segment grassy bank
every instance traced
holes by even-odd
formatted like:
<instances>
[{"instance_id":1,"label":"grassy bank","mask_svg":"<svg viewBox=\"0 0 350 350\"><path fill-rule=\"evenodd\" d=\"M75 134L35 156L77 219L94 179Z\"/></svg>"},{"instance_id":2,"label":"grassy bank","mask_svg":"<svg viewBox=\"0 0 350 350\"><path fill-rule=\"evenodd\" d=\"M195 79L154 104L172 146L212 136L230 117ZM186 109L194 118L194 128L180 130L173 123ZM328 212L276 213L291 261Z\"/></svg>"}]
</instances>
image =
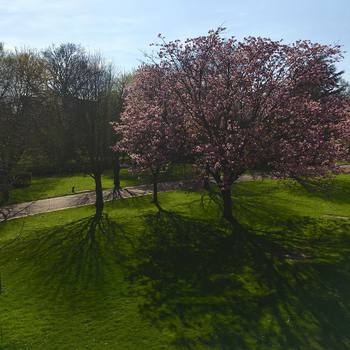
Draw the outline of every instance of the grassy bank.
<instances>
[{"instance_id":1,"label":"grassy bank","mask_svg":"<svg viewBox=\"0 0 350 350\"><path fill-rule=\"evenodd\" d=\"M93 220L93 207L85 207L10 221L0 227L0 257L2 284L0 299L0 325L2 332L0 343L3 349L240 349L311 349L350 349L350 176L338 176L334 186L326 191L307 192L300 186L268 180L236 184L234 192L235 209L240 225L230 226L221 220L215 198L209 198L199 193L173 192L160 194L160 200L165 211L158 215L149 197L120 200L106 205L106 216L100 221Z\"/></svg>"}]
</instances>

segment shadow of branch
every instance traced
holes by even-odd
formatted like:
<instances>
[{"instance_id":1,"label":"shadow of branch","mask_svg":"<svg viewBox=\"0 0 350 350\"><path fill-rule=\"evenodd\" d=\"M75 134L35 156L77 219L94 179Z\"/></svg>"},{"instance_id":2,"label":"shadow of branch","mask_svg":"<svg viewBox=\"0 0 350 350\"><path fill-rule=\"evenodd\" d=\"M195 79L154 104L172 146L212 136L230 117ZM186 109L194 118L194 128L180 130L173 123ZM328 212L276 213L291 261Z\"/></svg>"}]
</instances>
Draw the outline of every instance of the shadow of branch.
<instances>
[{"instance_id":1,"label":"shadow of branch","mask_svg":"<svg viewBox=\"0 0 350 350\"><path fill-rule=\"evenodd\" d=\"M258 349L284 348L303 349L316 347L320 349L348 349L350 338L346 325L350 323L350 278L349 269L344 269L344 263L350 267L350 242L348 237L349 223L329 225L318 232L319 222L311 219L291 221L282 232L265 233L249 231L239 224L234 226L192 219L169 212L146 216L146 229L129 261L128 278L137 285L137 293L142 299L140 310L143 316L171 334L176 347L186 349L211 348L226 349Z\"/></svg>"},{"instance_id":2,"label":"shadow of branch","mask_svg":"<svg viewBox=\"0 0 350 350\"><path fill-rule=\"evenodd\" d=\"M33 237L18 237L2 247L3 255L2 259L10 259L15 255L17 270L13 273L20 273L26 276L26 279L31 280L30 285L35 289L49 291L53 297L66 296L79 298L80 291L95 290L102 290L107 287L106 278L115 265L121 263L125 258L125 249L129 249L133 244L131 239L121 226L106 215L101 216L90 216L68 224L40 231Z\"/></svg>"}]
</instances>

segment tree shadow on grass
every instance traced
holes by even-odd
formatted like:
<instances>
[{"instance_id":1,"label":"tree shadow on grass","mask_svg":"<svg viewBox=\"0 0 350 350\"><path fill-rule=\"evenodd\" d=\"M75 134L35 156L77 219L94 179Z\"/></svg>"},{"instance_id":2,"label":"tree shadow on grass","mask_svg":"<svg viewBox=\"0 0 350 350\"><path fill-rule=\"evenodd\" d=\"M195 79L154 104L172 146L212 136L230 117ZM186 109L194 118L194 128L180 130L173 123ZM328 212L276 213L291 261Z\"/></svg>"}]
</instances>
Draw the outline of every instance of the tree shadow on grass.
<instances>
[{"instance_id":1,"label":"tree shadow on grass","mask_svg":"<svg viewBox=\"0 0 350 350\"><path fill-rule=\"evenodd\" d=\"M123 260L125 255L123 251L127 244L132 244L122 226L110 219L106 214L102 216L92 216L81 219L68 224L37 232L29 237L18 237L1 248L1 262L16 260L15 269L12 273L17 273L23 276L31 287L39 291L43 290L48 296L59 297L79 298L79 293L83 291L103 291L107 286L106 278L115 265Z\"/></svg>"},{"instance_id":2,"label":"tree shadow on grass","mask_svg":"<svg viewBox=\"0 0 350 350\"><path fill-rule=\"evenodd\" d=\"M349 223L304 219L291 220L282 232L266 233L249 232L241 226L232 228L228 225L190 219L173 213L163 212L146 217L146 229L129 263L129 277L137 286L136 290L143 300L140 307L142 315L168 333L177 348L188 349L350 349L350 256Z\"/></svg>"},{"instance_id":3,"label":"tree shadow on grass","mask_svg":"<svg viewBox=\"0 0 350 350\"><path fill-rule=\"evenodd\" d=\"M298 215L298 212L294 210L290 205L290 199L286 198L275 198L275 194L285 187L282 183L278 185L268 186L261 188L257 191L256 188L251 188L239 182L233 189L233 194L232 198L233 202L233 211L236 217L241 221L249 223L250 227L253 224L259 226L271 226L271 224L277 224L277 219L284 225L285 225L284 221L292 216ZM209 191L203 191L201 195L200 204L200 208L201 212L205 211L210 217L218 217L222 216L223 208L223 204L221 196L215 187ZM194 204L198 204L198 200L194 200ZM190 211L194 211L192 207ZM268 199L273 198L273 200Z\"/></svg>"},{"instance_id":4,"label":"tree shadow on grass","mask_svg":"<svg viewBox=\"0 0 350 350\"><path fill-rule=\"evenodd\" d=\"M295 194L309 197L313 197L329 201L340 204L349 204L350 192L350 176L345 174L335 177L329 177L312 179L305 179L299 182L293 181L289 181L285 182L285 186L291 192Z\"/></svg>"}]
</instances>

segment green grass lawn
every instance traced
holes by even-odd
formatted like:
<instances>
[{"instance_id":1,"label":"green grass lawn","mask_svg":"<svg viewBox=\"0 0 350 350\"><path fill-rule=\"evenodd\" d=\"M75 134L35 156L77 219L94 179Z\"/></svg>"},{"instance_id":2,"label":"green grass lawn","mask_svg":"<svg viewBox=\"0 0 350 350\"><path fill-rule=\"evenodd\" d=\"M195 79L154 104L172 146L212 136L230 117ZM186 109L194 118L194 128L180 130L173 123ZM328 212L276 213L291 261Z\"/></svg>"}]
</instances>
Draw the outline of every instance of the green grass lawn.
<instances>
[{"instance_id":1,"label":"green grass lawn","mask_svg":"<svg viewBox=\"0 0 350 350\"><path fill-rule=\"evenodd\" d=\"M11 191L10 198L8 204L20 203L40 199L61 196L72 194L72 187L75 186L75 192L90 190L94 190L94 181L91 176L80 174L71 174L70 175L41 177L33 177L31 185L24 188L18 188ZM151 182L151 178L147 173L137 174L132 173L125 168L121 168L121 187L134 186L139 184ZM182 178L191 174L191 165L174 165L161 174L161 181L170 181ZM113 176L111 172L106 172L102 178L103 188L106 189L113 188Z\"/></svg>"},{"instance_id":2,"label":"green grass lawn","mask_svg":"<svg viewBox=\"0 0 350 350\"><path fill-rule=\"evenodd\" d=\"M333 189L308 193L301 186L269 180L236 184L234 191L235 211L240 224L233 227L221 220L215 197L211 198L195 192L172 192L159 194L164 211L159 215L148 197L121 200L106 205L106 216L100 221L93 220L93 207L84 207L10 221L0 227L0 266L2 285L0 297L0 349L224 349L245 350L314 349L335 350L350 349L350 175L337 176Z\"/></svg>"}]
</instances>

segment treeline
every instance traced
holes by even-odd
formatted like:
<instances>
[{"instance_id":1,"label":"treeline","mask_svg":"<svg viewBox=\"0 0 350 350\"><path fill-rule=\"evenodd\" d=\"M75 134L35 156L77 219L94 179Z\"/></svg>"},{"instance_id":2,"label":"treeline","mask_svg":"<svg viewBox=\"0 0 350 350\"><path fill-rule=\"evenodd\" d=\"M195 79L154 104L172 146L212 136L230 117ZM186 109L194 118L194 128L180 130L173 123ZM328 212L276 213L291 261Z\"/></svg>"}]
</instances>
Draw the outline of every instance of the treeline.
<instances>
[{"instance_id":1,"label":"treeline","mask_svg":"<svg viewBox=\"0 0 350 350\"><path fill-rule=\"evenodd\" d=\"M105 168L114 168L115 189L119 190L119 154L127 154L136 170L148 170L153 176L153 201L160 207L157 195L157 184L161 170L173 162L188 161L195 163L200 172L207 189L213 180L221 198L224 218L233 222L232 186L244 172L266 172L277 178L293 178L300 181L310 177L317 178L337 171L339 161L349 160L350 118L350 104L348 90L335 66L342 58L341 47L301 41L289 44L262 38L247 38L239 43L234 37L226 38L222 36L224 28L219 28L203 36L182 41L166 42L163 37L157 54L149 64L144 64L133 74L115 74L113 67L98 54L91 54L75 44L52 46L41 52L29 50L8 51L0 47L0 184L3 201L6 201L17 174L24 169L59 172L82 171L94 177L96 188L96 213L99 218L103 210L101 175Z\"/></svg>"},{"instance_id":2,"label":"treeline","mask_svg":"<svg viewBox=\"0 0 350 350\"><path fill-rule=\"evenodd\" d=\"M9 192L18 175L29 171L37 174L81 171L92 175L96 182L96 187L101 187L101 175L105 167L118 169L119 153L111 152L111 146L117 141L109 123L119 119L123 106L123 92L132 74L117 73L112 65L106 62L100 54L91 54L78 45L68 43L57 46L52 46L40 52L29 49L10 51L0 45L0 183L1 201L6 202L9 196ZM118 183L118 175L114 178Z\"/></svg>"}]
</instances>

